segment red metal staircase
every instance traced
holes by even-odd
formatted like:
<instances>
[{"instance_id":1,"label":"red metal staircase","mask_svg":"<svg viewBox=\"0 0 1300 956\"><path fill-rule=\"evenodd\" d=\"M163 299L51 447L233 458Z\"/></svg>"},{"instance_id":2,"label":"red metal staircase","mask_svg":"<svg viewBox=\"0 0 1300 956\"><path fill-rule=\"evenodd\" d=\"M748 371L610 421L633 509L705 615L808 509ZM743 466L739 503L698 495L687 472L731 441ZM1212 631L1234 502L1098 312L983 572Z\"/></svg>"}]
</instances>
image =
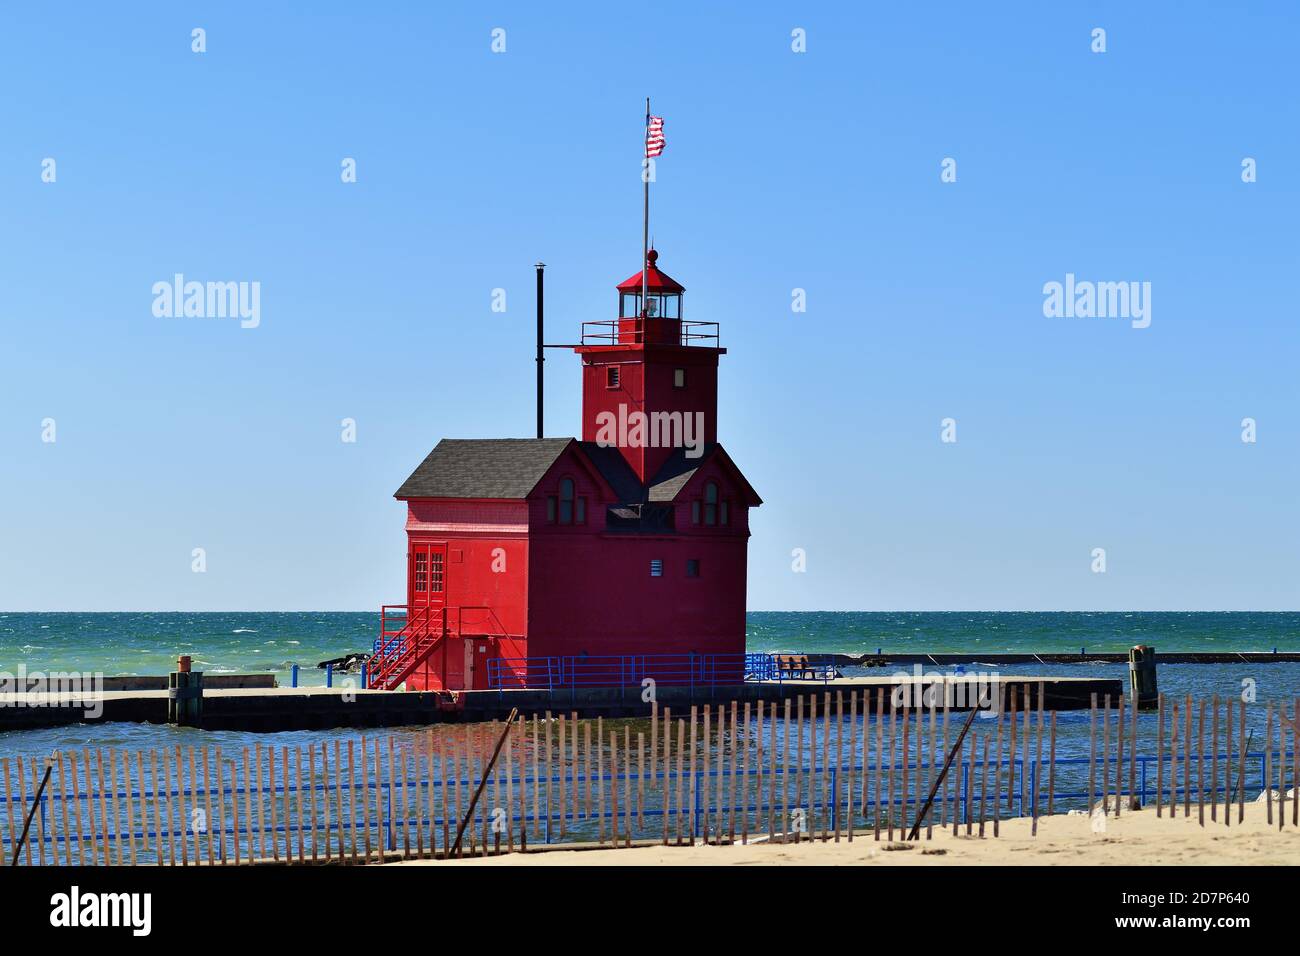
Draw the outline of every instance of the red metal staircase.
<instances>
[{"instance_id":1,"label":"red metal staircase","mask_svg":"<svg viewBox=\"0 0 1300 956\"><path fill-rule=\"evenodd\" d=\"M425 606L409 608L403 625L398 630L388 630L388 610L407 606L387 605L381 609L381 635L374 645L374 652L367 663L367 687L374 689L392 690L401 684L435 650L446 635L446 608Z\"/></svg>"}]
</instances>

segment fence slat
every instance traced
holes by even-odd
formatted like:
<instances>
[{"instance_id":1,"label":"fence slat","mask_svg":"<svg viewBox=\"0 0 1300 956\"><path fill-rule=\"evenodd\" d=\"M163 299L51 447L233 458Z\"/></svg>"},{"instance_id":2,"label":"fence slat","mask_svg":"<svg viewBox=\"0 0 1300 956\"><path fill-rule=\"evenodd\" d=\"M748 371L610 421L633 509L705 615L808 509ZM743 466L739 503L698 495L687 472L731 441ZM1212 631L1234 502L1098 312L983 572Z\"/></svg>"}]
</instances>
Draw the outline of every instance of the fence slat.
<instances>
[{"instance_id":1,"label":"fence slat","mask_svg":"<svg viewBox=\"0 0 1300 956\"><path fill-rule=\"evenodd\" d=\"M42 795L39 806L35 815L35 822L37 829L36 839L37 843L39 865L45 866L45 843L46 833L45 816L46 798ZM43 778L38 776L37 759L33 757L30 760L31 777L33 782L33 802L37 801L35 795ZM31 854L29 849L28 857L30 865ZM121 852L119 843L119 866Z\"/></svg>"},{"instance_id":2,"label":"fence slat","mask_svg":"<svg viewBox=\"0 0 1300 956\"><path fill-rule=\"evenodd\" d=\"M284 858L287 863L292 863L293 859L292 836L293 832L292 811L290 783L290 757L287 745L282 745L281 752L280 772L281 780L281 815L283 819L284 835Z\"/></svg>"},{"instance_id":3,"label":"fence slat","mask_svg":"<svg viewBox=\"0 0 1300 956\"><path fill-rule=\"evenodd\" d=\"M707 846L709 842L710 832L710 778L709 773L711 766L709 758L711 751L711 738L712 720L711 709L707 704L702 707L702 735L700 761L698 769L700 784L700 802L698 806L700 810L702 842Z\"/></svg>"},{"instance_id":4,"label":"fence slat","mask_svg":"<svg viewBox=\"0 0 1300 956\"><path fill-rule=\"evenodd\" d=\"M1220 780L1219 771L1219 750L1220 746L1219 727L1219 712L1220 704L1219 697L1216 693L1212 698L1211 767L1210 820L1217 823L1217 789Z\"/></svg>"},{"instance_id":5,"label":"fence slat","mask_svg":"<svg viewBox=\"0 0 1300 956\"><path fill-rule=\"evenodd\" d=\"M831 704L831 697L829 691L824 694L822 707L821 738L821 784L819 789L822 804L821 825L823 842L829 839L830 787L829 747ZM906 725L904 731L904 753L906 753Z\"/></svg>"},{"instance_id":6,"label":"fence slat","mask_svg":"<svg viewBox=\"0 0 1300 956\"><path fill-rule=\"evenodd\" d=\"M212 809L212 786L208 747L206 745L201 748L201 755L203 770L204 801L205 843L206 862L209 867L214 866L214 855L212 841L214 830L214 821ZM129 785L127 791L129 796Z\"/></svg>"},{"instance_id":7,"label":"fence slat","mask_svg":"<svg viewBox=\"0 0 1300 956\"><path fill-rule=\"evenodd\" d=\"M1239 795L1238 824L1244 823L1245 790L1246 761L1247 755L1246 716L1246 703L1243 699L1240 703L1240 711L1238 724L1239 742L1239 767L1237 787Z\"/></svg>"},{"instance_id":8,"label":"fence slat","mask_svg":"<svg viewBox=\"0 0 1300 956\"><path fill-rule=\"evenodd\" d=\"M1050 716L1050 735L1048 769L1048 815L1054 815L1054 806L1056 775L1056 722L1057 712L1053 710ZM996 834L996 821L995 823L995 836Z\"/></svg>"},{"instance_id":9,"label":"fence slat","mask_svg":"<svg viewBox=\"0 0 1300 956\"><path fill-rule=\"evenodd\" d=\"M897 720L898 716L895 696L891 688L890 695L889 752L888 776L887 837L891 843L894 839L896 804L897 753L898 731Z\"/></svg>"},{"instance_id":10,"label":"fence slat","mask_svg":"<svg viewBox=\"0 0 1300 956\"><path fill-rule=\"evenodd\" d=\"M1017 777L1016 768L1018 757L1017 719L1018 713L1018 687L1012 683L1009 691L1010 697L1009 728L1007 796L1006 809L1014 817L1014 796Z\"/></svg>"},{"instance_id":11,"label":"fence slat","mask_svg":"<svg viewBox=\"0 0 1300 956\"><path fill-rule=\"evenodd\" d=\"M881 804L883 761L883 728L884 722L883 699L883 688L877 688L876 692L875 729L874 790L875 801L874 812L874 840L879 842L881 831Z\"/></svg>"},{"instance_id":12,"label":"fence slat","mask_svg":"<svg viewBox=\"0 0 1300 956\"><path fill-rule=\"evenodd\" d=\"M135 767L139 771L140 785L140 829L143 833L144 854L149 852L149 820L148 811L144 802L144 754L136 750L135 757ZM221 788L221 748L217 747L217 810L216 833L221 841L221 862L226 862L225 833L223 826L221 808L224 799ZM208 863L212 863L212 843L213 825L211 809L208 815ZM207 782L208 768L208 749L203 749L203 768L204 782ZM131 862L135 863L135 842L131 843Z\"/></svg>"},{"instance_id":13,"label":"fence slat","mask_svg":"<svg viewBox=\"0 0 1300 956\"><path fill-rule=\"evenodd\" d=\"M176 745L175 750L175 757L174 764L176 783L176 792L177 832L180 844L182 865L189 866L189 851L188 836L190 829L186 815L184 773L184 762L181 745Z\"/></svg>"},{"instance_id":14,"label":"fence slat","mask_svg":"<svg viewBox=\"0 0 1300 956\"><path fill-rule=\"evenodd\" d=\"M1125 695L1121 693L1118 699L1118 711L1116 723L1116 735L1117 751L1115 781L1116 807L1115 811L1117 819L1121 814L1123 799L1123 788L1124 744L1126 730L1125 719Z\"/></svg>"},{"instance_id":15,"label":"fence slat","mask_svg":"<svg viewBox=\"0 0 1300 956\"><path fill-rule=\"evenodd\" d=\"M1186 696L1184 713L1185 721L1185 728L1183 750L1184 812L1184 818L1190 817L1191 801L1191 768L1193 717L1192 696L1189 692Z\"/></svg>"},{"instance_id":16,"label":"fence slat","mask_svg":"<svg viewBox=\"0 0 1300 956\"><path fill-rule=\"evenodd\" d=\"M978 835L981 839L985 838L989 761L989 738L987 733L983 734L982 751L981 780L980 792Z\"/></svg>"},{"instance_id":17,"label":"fence slat","mask_svg":"<svg viewBox=\"0 0 1300 956\"><path fill-rule=\"evenodd\" d=\"M1178 732L1179 728L1178 713L1178 701L1170 701L1169 731L1169 818L1173 819L1178 813Z\"/></svg>"},{"instance_id":18,"label":"fence slat","mask_svg":"<svg viewBox=\"0 0 1300 956\"><path fill-rule=\"evenodd\" d=\"M632 816L633 809L631 785L631 762L630 729L625 723L624 728L622 755L623 787L623 799L622 804L623 810L624 846L631 846ZM708 768L707 752L705 753L703 766L706 773ZM705 817L708 817L708 804L706 798L705 809Z\"/></svg>"},{"instance_id":19,"label":"fence slat","mask_svg":"<svg viewBox=\"0 0 1300 956\"><path fill-rule=\"evenodd\" d=\"M194 863L197 867L201 862L201 856L199 842L200 835L199 830L194 824L198 809L198 778L196 774L196 767L195 748L192 744L188 749L191 812L189 829L192 835L194 850ZM208 819L205 812L203 819L203 828L205 836L208 825Z\"/></svg>"},{"instance_id":20,"label":"fence slat","mask_svg":"<svg viewBox=\"0 0 1300 956\"><path fill-rule=\"evenodd\" d=\"M163 812L162 793L159 787L159 782L157 762L157 751L150 748L150 780L153 793L153 800L156 852L160 866L168 862L170 848L163 827Z\"/></svg>"},{"instance_id":21,"label":"fence slat","mask_svg":"<svg viewBox=\"0 0 1300 956\"><path fill-rule=\"evenodd\" d=\"M1103 815L1109 815L1109 727L1110 723L1109 716L1111 700L1109 693L1103 696L1103 705L1101 713L1102 737L1100 769L1101 773L1101 795Z\"/></svg>"},{"instance_id":22,"label":"fence slat","mask_svg":"<svg viewBox=\"0 0 1300 956\"><path fill-rule=\"evenodd\" d=\"M1233 797L1232 783L1233 711L1233 703L1231 698L1225 698L1225 730L1224 803L1224 823L1226 827L1231 825L1231 813Z\"/></svg>"},{"instance_id":23,"label":"fence slat","mask_svg":"<svg viewBox=\"0 0 1300 956\"><path fill-rule=\"evenodd\" d=\"M72 851L71 834L69 826L68 799L68 793L66 785L64 753L60 752L56 755L59 783L59 801L61 813L62 831L64 850L64 865L72 866ZM57 843L53 849L57 858Z\"/></svg>"},{"instance_id":24,"label":"fence slat","mask_svg":"<svg viewBox=\"0 0 1300 956\"><path fill-rule=\"evenodd\" d=\"M1198 820L1201 827L1205 826L1204 787L1204 754L1206 702L1203 698L1199 704L1197 738L1197 792Z\"/></svg>"},{"instance_id":25,"label":"fence slat","mask_svg":"<svg viewBox=\"0 0 1300 956\"><path fill-rule=\"evenodd\" d=\"M1266 704L1266 727L1264 743L1262 776L1264 789L1263 794L1266 806L1266 817L1267 825L1271 828L1273 821L1273 811L1274 801L1269 790L1271 786L1273 722L1273 706L1271 701Z\"/></svg>"},{"instance_id":26,"label":"fence slat","mask_svg":"<svg viewBox=\"0 0 1300 956\"><path fill-rule=\"evenodd\" d=\"M1039 795L1042 785L1042 766L1045 684L1040 681L1038 685L1038 705L1037 709L1035 767L1033 779L1032 806L1032 823L1033 835L1037 836L1039 812Z\"/></svg>"},{"instance_id":27,"label":"fence slat","mask_svg":"<svg viewBox=\"0 0 1300 956\"><path fill-rule=\"evenodd\" d=\"M1136 791L1136 773L1138 750L1138 732L1139 702L1135 692L1131 709L1130 734L1129 783L1130 807L1135 810L1143 805L1143 800L1135 795Z\"/></svg>"}]
</instances>

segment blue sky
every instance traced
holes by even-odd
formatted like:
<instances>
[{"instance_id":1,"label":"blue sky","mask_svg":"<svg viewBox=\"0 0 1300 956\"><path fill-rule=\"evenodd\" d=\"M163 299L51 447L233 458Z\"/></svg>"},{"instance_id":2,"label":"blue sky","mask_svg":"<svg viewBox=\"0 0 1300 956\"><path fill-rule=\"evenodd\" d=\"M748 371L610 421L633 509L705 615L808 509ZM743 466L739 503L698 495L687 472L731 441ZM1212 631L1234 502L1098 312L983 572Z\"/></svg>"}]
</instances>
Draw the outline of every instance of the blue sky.
<instances>
[{"instance_id":1,"label":"blue sky","mask_svg":"<svg viewBox=\"0 0 1300 956\"><path fill-rule=\"evenodd\" d=\"M605 4L313 4L309 15L246 2L7 8L0 17L0 67L5 79L0 164L0 610L368 608L403 599L403 509L390 495L439 438L532 435L532 263L547 261L548 340L571 341L581 321L614 315L613 285L639 268L640 140L645 96L667 120L651 215L663 268L687 286L687 315L722 323L720 438L767 502L751 516L751 609L1295 609L1299 570L1297 387L1297 12L1288 4L745 5L653 3L649 17ZM261 324L154 317L151 286L180 272L193 279L261 282ZM1043 316L1043 284L1065 278L1152 283L1151 322ZM578 430L578 360L556 351L547 363L548 434ZM357 420L357 443L340 441L340 419ZM957 443L940 442L941 419L957 420ZM339 181L343 158L356 158L358 182ZM1242 418L1257 420L1258 442L1241 442ZM192 28L207 30L207 53L191 52ZM492 289L507 289L507 312L490 311ZM206 549L207 573L190 572L194 547ZM1242 183L1243 158L1257 160L1258 182ZM807 312L791 312L792 289L806 289ZM1106 53L1091 52L1093 28L1106 29ZM939 180L946 157L957 160L957 182ZM793 548L806 549L807 572L791 571ZM491 52L492 29L505 29L506 53ZM56 160L57 182L41 182L44 158ZM791 51L793 29L806 30L807 52ZM42 442L43 419L55 419L57 441ZM1106 549L1106 573L1091 570L1097 547Z\"/></svg>"}]
</instances>

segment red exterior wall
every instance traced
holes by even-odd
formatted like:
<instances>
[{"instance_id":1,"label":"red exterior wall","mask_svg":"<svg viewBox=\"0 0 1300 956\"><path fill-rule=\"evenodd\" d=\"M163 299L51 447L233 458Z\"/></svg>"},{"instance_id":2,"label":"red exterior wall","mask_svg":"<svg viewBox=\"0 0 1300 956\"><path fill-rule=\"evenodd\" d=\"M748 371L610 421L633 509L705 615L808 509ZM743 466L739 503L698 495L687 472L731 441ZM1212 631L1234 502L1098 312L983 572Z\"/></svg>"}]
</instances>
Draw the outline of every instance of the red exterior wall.
<instances>
[{"instance_id":1,"label":"red exterior wall","mask_svg":"<svg viewBox=\"0 0 1300 956\"><path fill-rule=\"evenodd\" d=\"M527 657L528 504L522 501L464 500L441 499L408 501L408 556L417 543L447 543L443 598L449 635L437 651L406 680L410 689L457 689L487 686L487 660L494 657ZM419 596L414 593L408 576L407 604L415 604Z\"/></svg>"},{"instance_id":2,"label":"red exterior wall","mask_svg":"<svg viewBox=\"0 0 1300 956\"><path fill-rule=\"evenodd\" d=\"M697 347L619 347L582 347L577 349L583 359L583 403L582 436L585 441L598 441L598 415L610 411L617 419L620 403L627 411L703 413L704 432L702 441L710 443L717 441L717 378L719 357L725 350ZM619 447L625 458L643 484L653 478L673 451L671 447L643 447ZM611 363L620 367L619 388L608 388L606 374ZM686 369L686 385L682 388L674 387L674 371L678 368Z\"/></svg>"},{"instance_id":3,"label":"red exterior wall","mask_svg":"<svg viewBox=\"0 0 1300 956\"><path fill-rule=\"evenodd\" d=\"M529 656L662 654L666 653L743 654L745 645L746 554L749 531L740 488L713 463L705 465L685 489L676 514L676 535L619 534L604 531L604 501L600 504L599 520L585 529L547 524L544 497L530 503ZM692 525L689 499L698 495L709 478L718 482L721 497L731 500L729 527L707 528ZM701 577L686 578L686 559L700 560ZM651 559L663 560L663 577L650 576ZM539 486L538 495L546 495L551 474Z\"/></svg>"}]
</instances>

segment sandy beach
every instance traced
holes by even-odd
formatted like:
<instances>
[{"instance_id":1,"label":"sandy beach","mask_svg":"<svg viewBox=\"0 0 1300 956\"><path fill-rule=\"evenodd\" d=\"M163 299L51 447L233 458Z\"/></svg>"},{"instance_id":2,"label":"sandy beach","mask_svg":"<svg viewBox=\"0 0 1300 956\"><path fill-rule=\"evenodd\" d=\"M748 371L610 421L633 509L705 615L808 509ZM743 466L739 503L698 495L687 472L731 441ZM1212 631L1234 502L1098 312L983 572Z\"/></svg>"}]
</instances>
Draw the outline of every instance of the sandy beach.
<instances>
[{"instance_id":1,"label":"sandy beach","mask_svg":"<svg viewBox=\"0 0 1300 956\"><path fill-rule=\"evenodd\" d=\"M1247 804L1244 823L1239 824L1234 806L1231 826L1224 826L1221 805L1218 822L1211 822L1207 806L1204 826L1199 825L1196 805L1185 818L1179 805L1177 818L1157 817L1153 808L1106 817L1104 832L1093 832L1092 821L1082 813L1040 818L1037 838L1031 835L1032 821L1026 818L1003 820L997 840L992 837L992 823L986 823L986 838L980 839L977 823L971 836L935 829L932 839L922 838L914 844L890 843L883 832L878 843L872 831L858 832L852 844L848 840L789 844L757 842L746 845L664 847L660 845L615 849L550 850L452 861L414 861L397 865L476 866L813 865L926 866L973 865L1294 865L1300 862L1300 828L1292 827L1291 801L1287 801L1285 829L1278 831L1276 810L1272 827L1267 826L1265 804Z\"/></svg>"}]
</instances>

